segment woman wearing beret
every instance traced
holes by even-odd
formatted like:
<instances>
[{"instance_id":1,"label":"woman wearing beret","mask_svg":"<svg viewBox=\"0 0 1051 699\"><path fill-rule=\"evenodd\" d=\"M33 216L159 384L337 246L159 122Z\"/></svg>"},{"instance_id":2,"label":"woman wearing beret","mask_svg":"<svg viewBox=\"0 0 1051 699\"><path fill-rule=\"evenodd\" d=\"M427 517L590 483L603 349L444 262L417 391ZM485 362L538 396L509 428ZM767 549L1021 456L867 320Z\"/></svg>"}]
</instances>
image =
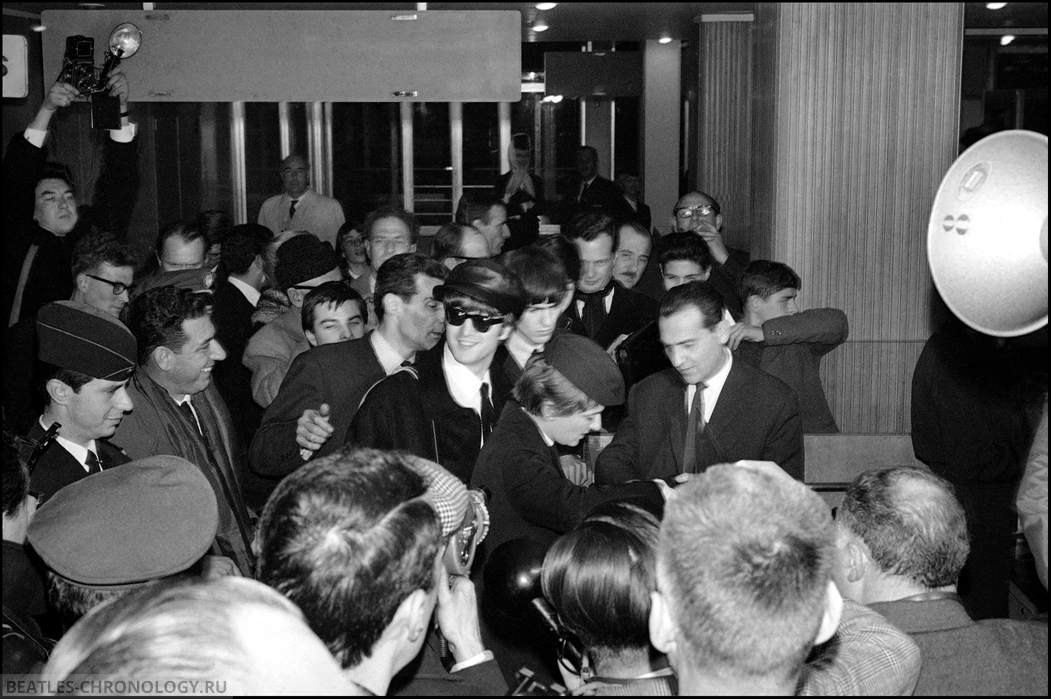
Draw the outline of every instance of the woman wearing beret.
<instances>
[{"instance_id":1,"label":"woman wearing beret","mask_svg":"<svg viewBox=\"0 0 1051 699\"><path fill-rule=\"evenodd\" d=\"M478 456L470 486L489 490L491 529L485 545L491 551L505 541L525 536L546 543L576 527L591 509L602 502L631 498L659 512L663 506L663 487L653 480L606 486L578 486L564 476L554 444L574 446L591 431L600 429L602 408L624 402L624 385L619 369L601 347L585 337L567 333L552 338L542 354L535 354L527 363L513 390L514 400L506 403L495 429Z\"/></svg>"}]
</instances>

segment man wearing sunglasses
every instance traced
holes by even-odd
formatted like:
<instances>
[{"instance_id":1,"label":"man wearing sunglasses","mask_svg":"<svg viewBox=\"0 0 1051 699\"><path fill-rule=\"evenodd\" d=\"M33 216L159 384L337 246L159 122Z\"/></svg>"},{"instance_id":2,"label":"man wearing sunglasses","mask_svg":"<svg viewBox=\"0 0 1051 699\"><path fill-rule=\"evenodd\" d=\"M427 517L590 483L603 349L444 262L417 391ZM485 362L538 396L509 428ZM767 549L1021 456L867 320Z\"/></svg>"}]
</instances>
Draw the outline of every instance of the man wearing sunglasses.
<instances>
[{"instance_id":1,"label":"man wearing sunglasses","mask_svg":"<svg viewBox=\"0 0 1051 699\"><path fill-rule=\"evenodd\" d=\"M672 224L676 232L691 232L701 237L708 244L714 263L711 275L708 281L719 291L734 321L739 322L743 315L743 309L738 290L744 267L748 261L748 254L740 250L729 248L725 245L721 233L723 222L719 203L705 192L695 191L682 196L673 210Z\"/></svg>"},{"instance_id":2,"label":"man wearing sunglasses","mask_svg":"<svg viewBox=\"0 0 1051 699\"><path fill-rule=\"evenodd\" d=\"M117 318L129 300L129 294L136 287L133 283L135 256L128 246L105 234L89 234L79 240L73 250L72 278L74 287L72 301L86 305ZM35 314L20 321L8 329L4 339L3 390L3 404L8 426L19 434L24 434L43 410L44 405L42 395L32 387L37 347L36 318Z\"/></svg>"},{"instance_id":3,"label":"man wearing sunglasses","mask_svg":"<svg viewBox=\"0 0 1051 699\"><path fill-rule=\"evenodd\" d=\"M402 449L437 462L462 480L468 483L482 443L488 438L513 387L502 368L507 351L503 346L525 306L525 293L520 281L503 264L490 260L469 260L456 267L443 285L434 288L435 297L445 303L446 341L418 357L413 368L394 374L375 386L367 395L347 433L347 443L383 449Z\"/></svg>"}]
</instances>

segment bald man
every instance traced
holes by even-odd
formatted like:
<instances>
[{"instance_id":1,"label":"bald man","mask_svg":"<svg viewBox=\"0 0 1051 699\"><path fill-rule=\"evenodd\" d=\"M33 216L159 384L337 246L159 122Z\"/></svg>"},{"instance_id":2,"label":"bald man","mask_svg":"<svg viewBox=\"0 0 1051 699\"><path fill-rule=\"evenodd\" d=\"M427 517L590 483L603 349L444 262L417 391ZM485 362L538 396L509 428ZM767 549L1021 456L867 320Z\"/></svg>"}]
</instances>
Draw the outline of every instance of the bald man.
<instances>
[{"instance_id":1,"label":"bald man","mask_svg":"<svg viewBox=\"0 0 1051 699\"><path fill-rule=\"evenodd\" d=\"M337 200L317 193L310 188L310 165L306 158L298 153L285 158L281 163L280 172L284 193L267 199L262 205L258 218L258 223L268 227L275 235L288 230L306 230L335 248L338 231L345 221L343 209Z\"/></svg>"}]
</instances>

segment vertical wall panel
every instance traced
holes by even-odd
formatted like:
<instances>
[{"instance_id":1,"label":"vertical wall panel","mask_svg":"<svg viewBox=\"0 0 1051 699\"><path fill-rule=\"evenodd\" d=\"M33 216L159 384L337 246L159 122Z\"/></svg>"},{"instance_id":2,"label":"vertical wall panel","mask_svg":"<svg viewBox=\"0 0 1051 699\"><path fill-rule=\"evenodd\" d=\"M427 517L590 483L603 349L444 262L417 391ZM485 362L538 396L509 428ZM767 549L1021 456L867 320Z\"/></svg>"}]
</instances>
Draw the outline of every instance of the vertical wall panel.
<instances>
[{"instance_id":1,"label":"vertical wall panel","mask_svg":"<svg viewBox=\"0 0 1051 699\"><path fill-rule=\"evenodd\" d=\"M939 182L956 155L964 10L961 4L760 4L756 10L752 160L752 255L785 261L801 274L803 307L833 306L844 309L851 321L851 341L824 360L823 377L836 420L845 433L900 433L909 431L909 387L916 358L931 330L931 286L925 253L926 223Z\"/></svg>"},{"instance_id":2,"label":"vertical wall panel","mask_svg":"<svg viewBox=\"0 0 1051 699\"><path fill-rule=\"evenodd\" d=\"M699 26L700 95L698 121L698 189L708 193L720 202L724 223L724 238L729 245L748 250L751 242L751 162L752 25L750 21L719 22L702 22ZM671 213L661 213L665 218Z\"/></svg>"}]
</instances>

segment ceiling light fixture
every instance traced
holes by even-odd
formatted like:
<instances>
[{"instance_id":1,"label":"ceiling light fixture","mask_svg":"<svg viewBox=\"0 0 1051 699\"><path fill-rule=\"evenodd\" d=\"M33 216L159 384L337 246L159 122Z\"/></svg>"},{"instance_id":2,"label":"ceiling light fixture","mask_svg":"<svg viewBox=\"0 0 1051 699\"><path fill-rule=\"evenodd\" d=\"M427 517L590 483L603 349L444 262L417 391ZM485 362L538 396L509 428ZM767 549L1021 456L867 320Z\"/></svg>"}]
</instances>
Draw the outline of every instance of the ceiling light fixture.
<instances>
[{"instance_id":1,"label":"ceiling light fixture","mask_svg":"<svg viewBox=\"0 0 1051 699\"><path fill-rule=\"evenodd\" d=\"M1013 35L1007 34L1009 35L1003 35L1000 40L1000 46L1006 46L1013 42L1017 38Z\"/></svg>"},{"instance_id":2,"label":"ceiling light fixture","mask_svg":"<svg viewBox=\"0 0 1051 699\"><path fill-rule=\"evenodd\" d=\"M550 10L557 6L558 3L538 3L535 8L540 11L545 11Z\"/></svg>"},{"instance_id":3,"label":"ceiling light fixture","mask_svg":"<svg viewBox=\"0 0 1051 699\"><path fill-rule=\"evenodd\" d=\"M997 10L1001 9L1005 7L1007 3L1005 2L994 2L986 4L987 9L992 10Z\"/></svg>"},{"instance_id":4,"label":"ceiling light fixture","mask_svg":"<svg viewBox=\"0 0 1051 699\"><path fill-rule=\"evenodd\" d=\"M42 32L46 31L47 27L45 25L41 24L36 24L31 27L32 31L37 32Z\"/></svg>"},{"instance_id":5,"label":"ceiling light fixture","mask_svg":"<svg viewBox=\"0 0 1051 699\"><path fill-rule=\"evenodd\" d=\"M538 32L542 32L547 31L549 27L547 23L544 20L538 19L534 21L532 27L533 31Z\"/></svg>"},{"instance_id":6,"label":"ceiling light fixture","mask_svg":"<svg viewBox=\"0 0 1051 699\"><path fill-rule=\"evenodd\" d=\"M672 38L666 34L660 37L659 42L661 44L667 44L671 42Z\"/></svg>"}]
</instances>

